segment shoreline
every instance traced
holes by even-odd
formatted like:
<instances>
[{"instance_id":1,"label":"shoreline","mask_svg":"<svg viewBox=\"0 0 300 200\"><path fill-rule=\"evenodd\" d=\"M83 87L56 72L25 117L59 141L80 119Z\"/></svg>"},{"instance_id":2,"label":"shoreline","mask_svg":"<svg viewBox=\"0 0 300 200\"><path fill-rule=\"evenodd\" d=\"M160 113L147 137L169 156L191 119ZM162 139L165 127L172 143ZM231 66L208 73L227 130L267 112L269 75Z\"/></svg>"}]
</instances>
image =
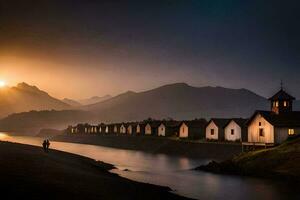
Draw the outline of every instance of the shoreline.
<instances>
[{"instance_id":1,"label":"shoreline","mask_svg":"<svg viewBox=\"0 0 300 200\"><path fill-rule=\"evenodd\" d=\"M50 149L49 153L43 152L42 148L30 145L0 141L0 174L1 178L0 187L3 195L7 195L12 198L23 197L25 196L31 199L60 199L65 198L70 199L70 197L77 199L157 199L162 197L165 199L189 199L172 193L170 188L162 186L158 186L150 184L136 182L119 176L108 171L115 168L113 165L98 161L85 157L61 151Z\"/></svg>"},{"instance_id":2,"label":"shoreline","mask_svg":"<svg viewBox=\"0 0 300 200\"><path fill-rule=\"evenodd\" d=\"M182 140L177 140L170 138L157 137L145 136L131 136L109 135L59 135L51 138L52 141L63 142L69 142L74 143L95 145L114 148L129 150L133 150L142 151L147 153L158 154L164 154L174 156L181 156L191 158L214 159L219 160L223 160L228 159L232 157L241 153L241 145L234 143L223 143L205 142Z\"/></svg>"},{"instance_id":3,"label":"shoreline","mask_svg":"<svg viewBox=\"0 0 300 200\"><path fill-rule=\"evenodd\" d=\"M296 182L300 182L300 136L293 138L289 139L279 146L273 147L269 149L265 149L247 152L234 157L231 159L227 159L220 162L212 161L206 165L202 165L194 169L195 170L209 172L217 174L223 174L232 175L253 177L278 180L283 180Z\"/></svg>"}]
</instances>

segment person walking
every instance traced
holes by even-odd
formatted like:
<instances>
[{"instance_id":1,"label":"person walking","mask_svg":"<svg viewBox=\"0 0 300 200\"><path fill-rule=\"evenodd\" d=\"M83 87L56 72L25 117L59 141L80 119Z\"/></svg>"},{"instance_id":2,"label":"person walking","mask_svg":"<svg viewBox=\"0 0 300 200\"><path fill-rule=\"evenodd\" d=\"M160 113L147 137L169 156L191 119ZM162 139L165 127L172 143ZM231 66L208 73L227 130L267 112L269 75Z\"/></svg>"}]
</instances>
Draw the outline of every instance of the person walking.
<instances>
[{"instance_id":1,"label":"person walking","mask_svg":"<svg viewBox=\"0 0 300 200\"><path fill-rule=\"evenodd\" d=\"M49 149L50 143L48 139L46 141L46 149L48 153L49 151Z\"/></svg>"},{"instance_id":2,"label":"person walking","mask_svg":"<svg viewBox=\"0 0 300 200\"><path fill-rule=\"evenodd\" d=\"M48 151L47 150L47 143L45 139L42 144L44 152Z\"/></svg>"}]
</instances>

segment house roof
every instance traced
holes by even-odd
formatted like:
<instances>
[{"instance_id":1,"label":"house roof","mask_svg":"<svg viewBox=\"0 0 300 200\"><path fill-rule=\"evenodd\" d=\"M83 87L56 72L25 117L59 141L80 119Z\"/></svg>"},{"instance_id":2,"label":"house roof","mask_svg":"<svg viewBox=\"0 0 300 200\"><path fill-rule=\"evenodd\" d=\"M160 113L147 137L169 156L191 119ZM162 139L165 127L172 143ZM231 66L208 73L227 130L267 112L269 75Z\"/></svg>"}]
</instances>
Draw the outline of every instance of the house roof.
<instances>
[{"instance_id":1,"label":"house roof","mask_svg":"<svg viewBox=\"0 0 300 200\"><path fill-rule=\"evenodd\" d=\"M233 118L229 120L224 126L224 128L232 121L233 121L239 125L239 126L243 128L244 127L246 127L246 124L249 119L239 118Z\"/></svg>"},{"instance_id":2,"label":"house roof","mask_svg":"<svg viewBox=\"0 0 300 200\"><path fill-rule=\"evenodd\" d=\"M231 119L225 118L213 118L207 123L206 127L207 126L213 121L216 125L217 126L220 128L223 128L226 124L230 122Z\"/></svg>"},{"instance_id":3,"label":"house roof","mask_svg":"<svg viewBox=\"0 0 300 200\"><path fill-rule=\"evenodd\" d=\"M167 127L179 127L181 123L180 121L168 120L170 121L162 121L160 124L160 125L163 124Z\"/></svg>"},{"instance_id":4,"label":"house roof","mask_svg":"<svg viewBox=\"0 0 300 200\"><path fill-rule=\"evenodd\" d=\"M134 127L138 125L138 123L136 122L130 122L126 123L127 128L129 126L130 126Z\"/></svg>"},{"instance_id":5,"label":"house roof","mask_svg":"<svg viewBox=\"0 0 300 200\"><path fill-rule=\"evenodd\" d=\"M300 127L300 111L295 111L277 114L273 112L269 111L256 111L246 124L249 125L252 121L257 115L257 114L261 114L269 123L276 127Z\"/></svg>"},{"instance_id":6,"label":"house roof","mask_svg":"<svg viewBox=\"0 0 300 200\"><path fill-rule=\"evenodd\" d=\"M180 124L184 123L189 127L199 127L204 128L206 126L207 122L205 119L198 119L194 120L184 121Z\"/></svg>"},{"instance_id":7,"label":"house roof","mask_svg":"<svg viewBox=\"0 0 300 200\"><path fill-rule=\"evenodd\" d=\"M161 122L162 121L150 121L145 124L151 124L149 125L153 128L156 128L160 126Z\"/></svg>"},{"instance_id":8,"label":"house roof","mask_svg":"<svg viewBox=\"0 0 300 200\"><path fill-rule=\"evenodd\" d=\"M295 97L294 97L290 95L282 89L281 90L276 93L276 94L269 98L269 100L274 100L272 101L277 100L295 100Z\"/></svg>"}]
</instances>

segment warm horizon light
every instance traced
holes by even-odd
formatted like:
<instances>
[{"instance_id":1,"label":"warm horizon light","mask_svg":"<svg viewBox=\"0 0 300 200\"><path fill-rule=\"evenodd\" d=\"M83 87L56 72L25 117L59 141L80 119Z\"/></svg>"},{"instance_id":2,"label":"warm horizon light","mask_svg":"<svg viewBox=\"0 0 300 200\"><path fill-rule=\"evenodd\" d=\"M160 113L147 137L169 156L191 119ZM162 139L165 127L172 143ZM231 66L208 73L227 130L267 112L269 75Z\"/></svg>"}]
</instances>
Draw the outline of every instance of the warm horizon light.
<instances>
[{"instance_id":1,"label":"warm horizon light","mask_svg":"<svg viewBox=\"0 0 300 200\"><path fill-rule=\"evenodd\" d=\"M1 88L6 86L6 82L4 80L0 80L0 86Z\"/></svg>"}]
</instances>

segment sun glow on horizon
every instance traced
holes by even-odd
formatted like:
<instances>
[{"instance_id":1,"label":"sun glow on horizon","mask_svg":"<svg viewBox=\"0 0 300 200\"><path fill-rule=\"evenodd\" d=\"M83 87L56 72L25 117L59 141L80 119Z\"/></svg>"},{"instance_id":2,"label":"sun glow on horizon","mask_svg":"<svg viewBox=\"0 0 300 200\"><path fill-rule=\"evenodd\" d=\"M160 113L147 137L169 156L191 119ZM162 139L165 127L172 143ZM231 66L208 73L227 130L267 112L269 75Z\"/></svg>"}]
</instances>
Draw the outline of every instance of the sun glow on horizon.
<instances>
[{"instance_id":1,"label":"sun glow on horizon","mask_svg":"<svg viewBox=\"0 0 300 200\"><path fill-rule=\"evenodd\" d=\"M4 80L0 80L0 86L1 88L6 86L6 82Z\"/></svg>"}]
</instances>

